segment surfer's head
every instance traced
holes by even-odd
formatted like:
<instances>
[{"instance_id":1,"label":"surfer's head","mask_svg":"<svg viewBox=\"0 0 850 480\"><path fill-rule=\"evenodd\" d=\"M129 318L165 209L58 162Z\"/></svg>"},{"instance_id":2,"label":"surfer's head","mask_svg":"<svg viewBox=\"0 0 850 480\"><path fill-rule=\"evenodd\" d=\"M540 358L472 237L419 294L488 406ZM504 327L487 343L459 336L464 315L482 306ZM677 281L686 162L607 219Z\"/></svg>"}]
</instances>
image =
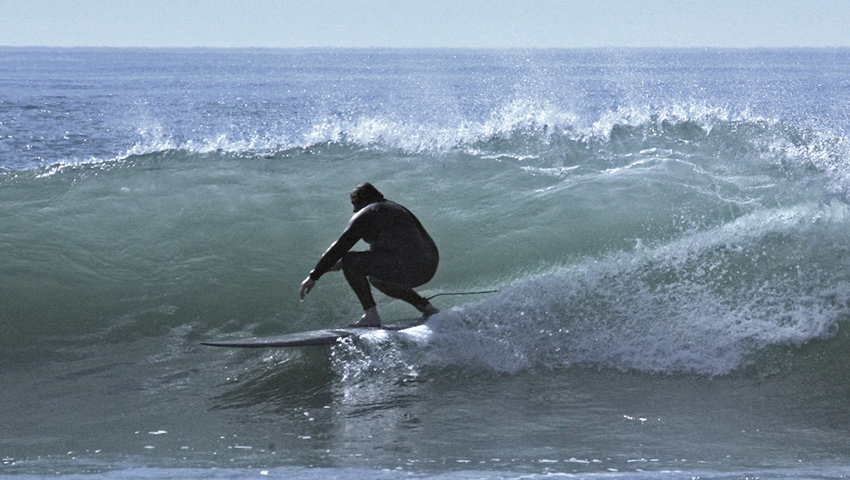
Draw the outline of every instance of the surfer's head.
<instances>
[{"instance_id":1,"label":"surfer's head","mask_svg":"<svg viewBox=\"0 0 850 480\"><path fill-rule=\"evenodd\" d=\"M350 193L351 202L354 208L354 212L358 212L358 211L372 203L380 201L384 199L383 195L370 183L364 183L357 186L351 194Z\"/></svg>"}]
</instances>

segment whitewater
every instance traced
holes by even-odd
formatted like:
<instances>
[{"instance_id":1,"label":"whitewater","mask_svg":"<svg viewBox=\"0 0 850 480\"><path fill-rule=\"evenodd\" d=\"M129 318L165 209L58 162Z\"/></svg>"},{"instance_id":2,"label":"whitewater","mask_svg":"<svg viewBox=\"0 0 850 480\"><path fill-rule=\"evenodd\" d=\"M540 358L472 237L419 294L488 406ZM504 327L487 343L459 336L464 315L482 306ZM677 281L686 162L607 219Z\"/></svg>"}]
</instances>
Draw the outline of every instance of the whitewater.
<instances>
[{"instance_id":1,"label":"whitewater","mask_svg":"<svg viewBox=\"0 0 850 480\"><path fill-rule=\"evenodd\" d=\"M90 49L0 48L0 478L332 478L355 479L581 478L626 479L847 478L850 467L850 335L850 50L416 50ZM340 274L326 274L303 303L297 298L300 283L351 215L348 193L365 180L415 213L440 247L441 267L421 294L498 290L484 295L435 297L440 314L405 332L377 332L330 347L240 351L205 347L199 342L281 334L344 325L360 316L357 300ZM384 320L407 319L417 313L404 303L375 295Z\"/></svg>"}]
</instances>

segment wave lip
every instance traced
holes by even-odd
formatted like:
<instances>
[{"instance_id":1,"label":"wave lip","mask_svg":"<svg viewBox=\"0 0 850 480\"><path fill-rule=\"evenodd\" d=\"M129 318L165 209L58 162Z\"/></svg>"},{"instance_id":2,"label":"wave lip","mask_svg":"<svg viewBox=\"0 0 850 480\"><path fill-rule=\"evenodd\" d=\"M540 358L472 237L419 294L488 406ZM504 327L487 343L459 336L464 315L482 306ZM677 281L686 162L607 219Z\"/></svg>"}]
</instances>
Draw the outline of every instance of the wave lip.
<instances>
[{"instance_id":1,"label":"wave lip","mask_svg":"<svg viewBox=\"0 0 850 480\"><path fill-rule=\"evenodd\" d=\"M598 112L578 112L549 102L518 96L477 119L452 114L442 118L423 118L390 113L318 115L297 125L281 121L268 126L248 125L208 128L200 132L182 132L180 126L142 119L127 144L117 147L114 154L66 157L52 164L59 165L121 161L131 158L175 151L199 155L219 154L238 157L285 158L300 152L321 151L331 145L408 156L421 156L430 161L457 154L479 158L522 162L531 167L555 170L579 166L602 169L608 164L622 164L638 156L688 158L695 155L709 157L727 164L755 162L785 170L791 176L812 168L825 174L828 182L826 195L846 199L850 190L850 144L841 133L797 126L742 110L713 106L706 102L681 102L663 106L622 106Z\"/></svg>"}]
</instances>

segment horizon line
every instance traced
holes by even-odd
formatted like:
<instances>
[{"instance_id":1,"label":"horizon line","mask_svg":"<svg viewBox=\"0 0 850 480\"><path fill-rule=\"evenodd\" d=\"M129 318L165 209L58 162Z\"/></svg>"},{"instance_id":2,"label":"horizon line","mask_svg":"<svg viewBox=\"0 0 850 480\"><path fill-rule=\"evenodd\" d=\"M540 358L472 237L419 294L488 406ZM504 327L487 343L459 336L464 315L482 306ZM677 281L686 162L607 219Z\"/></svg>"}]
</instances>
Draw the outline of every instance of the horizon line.
<instances>
[{"instance_id":1,"label":"horizon line","mask_svg":"<svg viewBox=\"0 0 850 480\"><path fill-rule=\"evenodd\" d=\"M154 50L158 49L167 50L317 50L476 50L480 51L485 50L614 50L618 49L625 50L831 50L850 49L850 46L843 45L827 46L716 46L707 45L703 46L634 46L630 45L588 46L207 46L203 45L189 46L172 46L166 45L156 46L134 45L19 45L0 44L0 48L8 49L121 49Z\"/></svg>"}]
</instances>

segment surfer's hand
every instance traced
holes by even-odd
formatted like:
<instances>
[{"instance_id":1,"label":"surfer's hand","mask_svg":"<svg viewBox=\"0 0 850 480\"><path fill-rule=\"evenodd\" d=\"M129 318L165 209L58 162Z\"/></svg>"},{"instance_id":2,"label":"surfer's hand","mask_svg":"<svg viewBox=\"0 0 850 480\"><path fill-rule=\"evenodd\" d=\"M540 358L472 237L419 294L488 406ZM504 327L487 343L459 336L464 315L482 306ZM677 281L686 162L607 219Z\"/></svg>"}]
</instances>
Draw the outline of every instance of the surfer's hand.
<instances>
[{"instance_id":1,"label":"surfer's hand","mask_svg":"<svg viewBox=\"0 0 850 480\"><path fill-rule=\"evenodd\" d=\"M315 285L316 282L308 276L301 284L300 291L300 299L303 301L305 297L312 289Z\"/></svg>"}]
</instances>

